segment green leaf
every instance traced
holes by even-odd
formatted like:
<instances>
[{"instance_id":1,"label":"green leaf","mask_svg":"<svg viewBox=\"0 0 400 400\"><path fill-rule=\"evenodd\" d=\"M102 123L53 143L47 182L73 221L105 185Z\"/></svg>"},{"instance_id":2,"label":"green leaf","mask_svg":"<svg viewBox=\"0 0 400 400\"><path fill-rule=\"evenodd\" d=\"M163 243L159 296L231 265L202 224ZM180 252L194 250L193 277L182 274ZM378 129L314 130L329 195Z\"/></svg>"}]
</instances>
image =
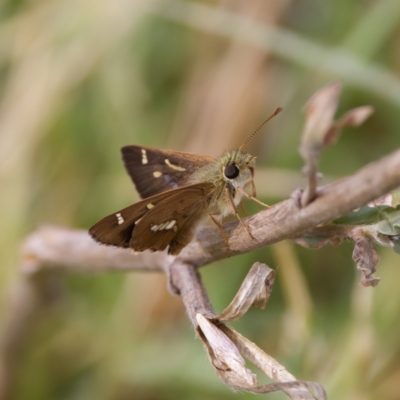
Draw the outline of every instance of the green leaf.
<instances>
[{"instance_id":1,"label":"green leaf","mask_svg":"<svg viewBox=\"0 0 400 400\"><path fill-rule=\"evenodd\" d=\"M365 206L356 211L339 218L331 223L341 225L377 225L378 232L388 235L395 235L400 233L400 205L395 208L386 205L384 206L377 206L373 207Z\"/></svg>"}]
</instances>

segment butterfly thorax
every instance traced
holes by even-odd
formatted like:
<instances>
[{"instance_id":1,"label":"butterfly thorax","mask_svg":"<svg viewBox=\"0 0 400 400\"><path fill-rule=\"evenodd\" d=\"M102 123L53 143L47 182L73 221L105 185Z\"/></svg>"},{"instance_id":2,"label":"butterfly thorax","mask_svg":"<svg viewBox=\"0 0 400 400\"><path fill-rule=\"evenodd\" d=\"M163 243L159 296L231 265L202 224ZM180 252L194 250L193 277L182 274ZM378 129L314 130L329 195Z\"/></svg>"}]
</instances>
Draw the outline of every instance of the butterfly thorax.
<instances>
[{"instance_id":1,"label":"butterfly thorax","mask_svg":"<svg viewBox=\"0 0 400 400\"><path fill-rule=\"evenodd\" d=\"M205 165L196 171L191 177L190 182L192 184L203 182L208 182L212 183L209 195L209 206L207 211L219 219L233 213L232 205L229 199L229 193L232 198L236 206L240 203L242 197L242 193L236 189L240 188L243 189L253 180L253 169L255 165L255 157L248 153L244 153L239 150L224 153L217 161Z\"/></svg>"}]
</instances>

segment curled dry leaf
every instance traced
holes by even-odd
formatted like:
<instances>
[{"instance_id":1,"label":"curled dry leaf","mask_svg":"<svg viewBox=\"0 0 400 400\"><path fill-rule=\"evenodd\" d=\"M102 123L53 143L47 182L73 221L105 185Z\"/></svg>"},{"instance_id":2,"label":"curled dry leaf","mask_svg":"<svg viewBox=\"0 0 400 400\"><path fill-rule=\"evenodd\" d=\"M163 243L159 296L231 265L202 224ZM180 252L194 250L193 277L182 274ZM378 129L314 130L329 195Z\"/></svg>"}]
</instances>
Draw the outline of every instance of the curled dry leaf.
<instances>
[{"instance_id":1,"label":"curled dry leaf","mask_svg":"<svg viewBox=\"0 0 400 400\"><path fill-rule=\"evenodd\" d=\"M334 122L334 116L337 109L339 97L342 87L338 81L322 88L313 95L306 105L305 109L306 121L302 137L301 152L302 156L306 158L310 152L314 152L331 145L336 142L341 130L345 127L356 127L362 124L374 111L373 107L369 106L363 106L357 107L346 112L338 121Z\"/></svg>"},{"instance_id":2,"label":"curled dry leaf","mask_svg":"<svg viewBox=\"0 0 400 400\"><path fill-rule=\"evenodd\" d=\"M345 127L356 127L362 124L374 111L373 107L369 106L362 106L350 110L343 115L337 122L333 123L330 129L326 133L322 147L325 148L330 146L334 144L338 139L340 135L341 131Z\"/></svg>"},{"instance_id":3,"label":"curled dry leaf","mask_svg":"<svg viewBox=\"0 0 400 400\"><path fill-rule=\"evenodd\" d=\"M358 126L368 118L374 110L371 106L364 106L356 108L349 111L337 122L334 121L334 116L337 110L338 102L342 87L338 81L322 88L314 94L307 104L305 108L306 119L300 147L300 152L305 162L305 169L308 179L307 186L301 197L301 206L305 206L315 199L318 179L318 162L319 154L322 149L335 143L339 136L341 129L346 126Z\"/></svg>"},{"instance_id":4,"label":"curled dry leaf","mask_svg":"<svg viewBox=\"0 0 400 400\"><path fill-rule=\"evenodd\" d=\"M365 120L369 118L372 114L374 112L374 108L371 106L361 106L350 110L343 115L336 124L341 128L346 127L356 127L360 125L365 122Z\"/></svg>"},{"instance_id":5,"label":"curled dry leaf","mask_svg":"<svg viewBox=\"0 0 400 400\"><path fill-rule=\"evenodd\" d=\"M272 290L272 286L275 278L275 271L264 264L256 262L251 268L234 299L224 311L215 317L216 320L223 321L232 321L236 320L246 313L252 305L258 308L264 308Z\"/></svg>"},{"instance_id":6,"label":"curled dry leaf","mask_svg":"<svg viewBox=\"0 0 400 400\"><path fill-rule=\"evenodd\" d=\"M202 334L200 337L203 341L208 351L208 354L217 373L224 382L231 386L237 386L246 388L256 386L257 384L257 376L245 367L245 362L237 348L229 338L212 322L200 314L198 312L196 319Z\"/></svg>"},{"instance_id":7,"label":"curled dry leaf","mask_svg":"<svg viewBox=\"0 0 400 400\"><path fill-rule=\"evenodd\" d=\"M211 362L220 378L233 389L257 393L267 393L282 390L293 400L311 400L316 398L309 393L309 389L317 393L319 398L325 400L326 396L323 388L316 383L299 381L274 359L253 343L220 321L232 321L237 319L241 316L253 305L264 307L270 295L275 276L275 272L264 264L256 262L251 268L233 301L222 313L209 319L200 313L196 313L197 328L199 335L205 346ZM257 376L247 369L242 355L256 366L269 377L279 382L257 386Z\"/></svg>"},{"instance_id":8,"label":"curled dry leaf","mask_svg":"<svg viewBox=\"0 0 400 400\"><path fill-rule=\"evenodd\" d=\"M221 323L217 325L200 314L196 314L196 319L199 326L198 331L201 339L205 345L210 359L217 373L224 382L234 389L253 393L264 394L282 390L293 400L312 400L316 398L323 400L327 399L326 394L322 386L317 383L299 381L274 359L253 343L234 330ZM279 382L257 386L257 376L245 367L245 362L241 353L269 377ZM317 397L313 396L310 391L315 392Z\"/></svg>"},{"instance_id":9,"label":"curled dry leaf","mask_svg":"<svg viewBox=\"0 0 400 400\"><path fill-rule=\"evenodd\" d=\"M322 147L325 140L325 135L330 129L333 123L333 119L337 109L339 97L341 92L342 86L340 82L335 82L322 88L315 93L307 103L305 107L306 120L303 132L300 150L301 154L306 161L310 154L320 150Z\"/></svg>"},{"instance_id":10,"label":"curled dry leaf","mask_svg":"<svg viewBox=\"0 0 400 400\"><path fill-rule=\"evenodd\" d=\"M376 271L376 266L379 261L379 256L371 240L367 237L360 230L359 236L356 242L352 258L356 263L358 268L362 273L360 284L365 287L370 286L375 287L379 283L380 279L379 277L373 277L373 275Z\"/></svg>"},{"instance_id":11,"label":"curled dry leaf","mask_svg":"<svg viewBox=\"0 0 400 400\"><path fill-rule=\"evenodd\" d=\"M233 329L225 325L221 325L221 329L232 341L238 348L242 355L250 361L270 378L278 382L251 388L249 391L253 393L268 393L280 390L284 391L292 400L310 400L315 398L310 392L310 390L316 393L318 398L322 400L326 400L326 393L322 386L317 383L311 382L297 381L295 377L286 370L287 369L252 342Z\"/></svg>"}]
</instances>

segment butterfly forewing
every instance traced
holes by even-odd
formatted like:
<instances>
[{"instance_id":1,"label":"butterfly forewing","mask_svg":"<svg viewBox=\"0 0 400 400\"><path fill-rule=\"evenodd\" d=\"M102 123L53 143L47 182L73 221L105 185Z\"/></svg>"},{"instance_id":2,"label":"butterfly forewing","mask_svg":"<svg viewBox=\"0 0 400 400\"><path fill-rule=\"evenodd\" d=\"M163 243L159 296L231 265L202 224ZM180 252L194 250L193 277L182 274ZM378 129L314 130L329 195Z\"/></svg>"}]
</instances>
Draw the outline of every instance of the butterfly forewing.
<instances>
[{"instance_id":1,"label":"butterfly forewing","mask_svg":"<svg viewBox=\"0 0 400 400\"><path fill-rule=\"evenodd\" d=\"M126 169L142 198L146 198L176 188L187 185L189 179L193 172L204 165L216 161L211 157L175 151L165 150L142 146L131 145L126 146L121 149L123 161Z\"/></svg>"},{"instance_id":2,"label":"butterfly forewing","mask_svg":"<svg viewBox=\"0 0 400 400\"><path fill-rule=\"evenodd\" d=\"M130 247L137 252L146 250L159 251L163 250L169 245L169 254L178 254L182 248L188 244L193 236L193 230L197 223L206 212L213 188L212 184L205 182L172 190L150 197L120 211L104 218L92 227L89 232L95 240L101 243L121 247Z\"/></svg>"}]
</instances>

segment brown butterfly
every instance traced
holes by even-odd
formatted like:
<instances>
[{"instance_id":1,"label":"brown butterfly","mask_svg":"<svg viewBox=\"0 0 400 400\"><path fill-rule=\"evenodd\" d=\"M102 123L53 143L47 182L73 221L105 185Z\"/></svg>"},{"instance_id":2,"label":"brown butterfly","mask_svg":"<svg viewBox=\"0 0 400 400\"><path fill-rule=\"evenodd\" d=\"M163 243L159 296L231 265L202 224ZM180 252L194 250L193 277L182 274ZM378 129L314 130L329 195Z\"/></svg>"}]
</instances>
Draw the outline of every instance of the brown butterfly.
<instances>
[{"instance_id":1,"label":"brown butterfly","mask_svg":"<svg viewBox=\"0 0 400 400\"><path fill-rule=\"evenodd\" d=\"M108 216L96 223L88 232L97 241L103 244L132 249L138 252L146 250L157 251L165 250L169 245L168 254L177 255L192 239L199 223L206 218L211 218L220 228L226 242L226 238L221 227L220 223L225 216L234 213L251 236L250 232L239 216L236 207L244 195L262 204L255 197L255 189L253 181L255 157L240 150L253 136L261 127L237 150L226 152L217 160L208 156L134 145L126 146L121 149L125 167L143 200ZM250 183L253 188L253 197L244 190ZM263 125L283 109L278 108Z\"/></svg>"}]
</instances>

